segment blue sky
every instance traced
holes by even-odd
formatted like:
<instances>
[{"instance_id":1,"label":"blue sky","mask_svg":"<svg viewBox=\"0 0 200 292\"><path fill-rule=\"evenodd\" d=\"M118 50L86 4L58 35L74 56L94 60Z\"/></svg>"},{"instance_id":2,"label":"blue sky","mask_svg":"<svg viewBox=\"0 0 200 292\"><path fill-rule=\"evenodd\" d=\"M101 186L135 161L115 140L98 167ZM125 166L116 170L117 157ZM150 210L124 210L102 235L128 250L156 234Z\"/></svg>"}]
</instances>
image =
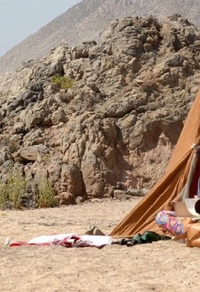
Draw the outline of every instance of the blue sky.
<instances>
[{"instance_id":1,"label":"blue sky","mask_svg":"<svg viewBox=\"0 0 200 292\"><path fill-rule=\"evenodd\" d=\"M4 55L6 52L19 43L31 34L35 32L55 18L61 14L65 12L71 7L82 0L0 0L0 56Z\"/></svg>"}]
</instances>

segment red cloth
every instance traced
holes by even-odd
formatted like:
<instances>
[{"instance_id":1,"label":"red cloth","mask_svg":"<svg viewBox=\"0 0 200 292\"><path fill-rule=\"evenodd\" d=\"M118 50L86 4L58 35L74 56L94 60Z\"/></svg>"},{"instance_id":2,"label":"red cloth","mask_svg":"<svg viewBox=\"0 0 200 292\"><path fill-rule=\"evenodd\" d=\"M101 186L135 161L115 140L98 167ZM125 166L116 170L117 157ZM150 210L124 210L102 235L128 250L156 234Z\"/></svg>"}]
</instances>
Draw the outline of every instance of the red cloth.
<instances>
[{"instance_id":1,"label":"red cloth","mask_svg":"<svg viewBox=\"0 0 200 292\"><path fill-rule=\"evenodd\" d=\"M111 243L112 242L111 237L107 236L103 236L87 235L80 236L76 234L60 234L56 235L53 235L41 236L33 239L28 242L19 241L13 242L9 244L10 247L23 246L50 246L59 245L67 248L78 247L92 247L101 248Z\"/></svg>"}]
</instances>

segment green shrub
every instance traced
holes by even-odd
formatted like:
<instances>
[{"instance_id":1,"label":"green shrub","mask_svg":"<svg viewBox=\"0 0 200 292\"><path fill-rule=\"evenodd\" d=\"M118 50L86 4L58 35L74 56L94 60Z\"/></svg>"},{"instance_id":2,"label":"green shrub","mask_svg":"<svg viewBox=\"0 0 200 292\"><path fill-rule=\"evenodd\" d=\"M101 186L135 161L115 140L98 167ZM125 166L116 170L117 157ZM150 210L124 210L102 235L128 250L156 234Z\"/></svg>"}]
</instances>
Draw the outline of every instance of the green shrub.
<instances>
[{"instance_id":1,"label":"green shrub","mask_svg":"<svg viewBox=\"0 0 200 292\"><path fill-rule=\"evenodd\" d=\"M2 208L5 203L9 201L13 206L13 208L19 209L21 208L22 196L24 195L26 188L26 183L25 179L20 172L15 170L16 171L10 171L7 178L6 182L0 183L0 207Z\"/></svg>"},{"instance_id":2,"label":"green shrub","mask_svg":"<svg viewBox=\"0 0 200 292\"><path fill-rule=\"evenodd\" d=\"M52 76L51 81L54 85L55 85L60 89L67 89L72 87L73 85L73 80L71 78L63 76L59 76L55 75L56 76Z\"/></svg>"},{"instance_id":3,"label":"green shrub","mask_svg":"<svg viewBox=\"0 0 200 292\"><path fill-rule=\"evenodd\" d=\"M27 184L26 180L19 171L13 170L8 173L7 179L5 182L1 182L0 185L0 208L2 209L6 205L7 201L11 207L15 209L20 209L24 208L23 199L24 201L24 196L26 192ZM37 183L37 187L34 194L33 195L36 207L41 208L55 207L57 204L57 202L54 196L53 186L51 182L46 179L42 178L41 178L39 182Z\"/></svg>"},{"instance_id":4,"label":"green shrub","mask_svg":"<svg viewBox=\"0 0 200 292\"><path fill-rule=\"evenodd\" d=\"M42 178L38 184L37 189L36 199L36 203L39 208L43 208L54 207L57 205L57 201L55 200L53 188L52 182L49 181L49 180Z\"/></svg>"}]
</instances>

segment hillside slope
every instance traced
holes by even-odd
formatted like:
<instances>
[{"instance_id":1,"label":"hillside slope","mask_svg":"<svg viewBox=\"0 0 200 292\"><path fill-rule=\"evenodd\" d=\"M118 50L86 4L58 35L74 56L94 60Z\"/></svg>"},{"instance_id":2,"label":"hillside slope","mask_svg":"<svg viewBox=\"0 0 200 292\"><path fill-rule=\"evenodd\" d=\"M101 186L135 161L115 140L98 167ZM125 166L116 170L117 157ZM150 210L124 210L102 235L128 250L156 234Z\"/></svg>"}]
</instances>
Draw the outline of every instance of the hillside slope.
<instances>
[{"instance_id":1,"label":"hillside slope","mask_svg":"<svg viewBox=\"0 0 200 292\"><path fill-rule=\"evenodd\" d=\"M19 188L23 195L20 199L25 206L38 207L37 191L43 181L52 181L55 195L60 204L78 203L94 197L108 197L144 193L154 184L163 173L170 156L181 132L185 118L200 84L200 30L187 20L177 15L173 15L166 20L161 22L152 17L140 18L127 17L112 21L101 34L99 43L88 42L74 47L58 46L39 61L29 61L18 70L0 77L0 167L1 180L8 181L10 170L14 170L14 177L18 178L17 173L22 178L16 180L23 183L22 176L26 181L26 191L21 185ZM56 85L56 81L69 79L74 81L69 88ZM0 184L0 194L4 191Z\"/></svg>"},{"instance_id":2,"label":"hillside slope","mask_svg":"<svg viewBox=\"0 0 200 292\"><path fill-rule=\"evenodd\" d=\"M83 1L71 8L65 13L61 15L32 35L31 35L0 58L0 74L17 68L23 62L28 60L40 58L53 48L62 43L72 46L88 40L97 40L100 32L104 29L109 22L114 19L126 16L143 16L152 15L157 17L161 20L172 14L177 13L187 18L197 26L200 26L200 20L199 16L200 12L199 0L192 0L188 1L184 0L170 0L166 1L162 0L102 0L83 0Z\"/></svg>"}]
</instances>

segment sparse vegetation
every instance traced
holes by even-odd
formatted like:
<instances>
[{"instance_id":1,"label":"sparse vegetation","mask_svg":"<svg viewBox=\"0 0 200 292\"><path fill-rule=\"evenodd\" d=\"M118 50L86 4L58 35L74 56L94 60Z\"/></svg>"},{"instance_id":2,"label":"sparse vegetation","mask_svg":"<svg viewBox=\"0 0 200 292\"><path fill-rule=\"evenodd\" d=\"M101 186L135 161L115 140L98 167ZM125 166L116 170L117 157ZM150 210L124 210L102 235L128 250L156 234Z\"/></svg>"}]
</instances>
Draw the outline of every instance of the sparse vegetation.
<instances>
[{"instance_id":1,"label":"sparse vegetation","mask_svg":"<svg viewBox=\"0 0 200 292\"><path fill-rule=\"evenodd\" d=\"M3 209L8 207L11 208L16 209L20 209L24 208L24 206L23 202L26 192L27 183L26 180L19 171L13 170L8 173L7 180L4 182L0 182L0 208ZM42 178L41 179L37 185L36 191L33 195L34 201L35 201L35 205L39 208L43 208L54 207L58 204L54 196L53 187L52 182L46 179Z\"/></svg>"},{"instance_id":2,"label":"sparse vegetation","mask_svg":"<svg viewBox=\"0 0 200 292\"><path fill-rule=\"evenodd\" d=\"M53 189L52 182L44 178L43 177L39 183L38 182L38 187L36 197L36 202L38 206L38 208L43 208L54 207L58 204L57 203L55 199Z\"/></svg>"},{"instance_id":3,"label":"sparse vegetation","mask_svg":"<svg viewBox=\"0 0 200 292\"><path fill-rule=\"evenodd\" d=\"M63 76L59 76L55 75L56 76L52 76L51 81L54 85L55 85L60 89L67 89L72 87L73 85L73 80L71 78Z\"/></svg>"},{"instance_id":4,"label":"sparse vegetation","mask_svg":"<svg viewBox=\"0 0 200 292\"><path fill-rule=\"evenodd\" d=\"M7 180L5 182L1 183L0 184L0 207L2 208L6 202L8 202L13 205L11 206L16 209L20 209L22 206L21 201L22 203L22 196L24 195L26 187L26 183L25 179L21 174L19 171L10 171L8 174Z\"/></svg>"}]
</instances>

